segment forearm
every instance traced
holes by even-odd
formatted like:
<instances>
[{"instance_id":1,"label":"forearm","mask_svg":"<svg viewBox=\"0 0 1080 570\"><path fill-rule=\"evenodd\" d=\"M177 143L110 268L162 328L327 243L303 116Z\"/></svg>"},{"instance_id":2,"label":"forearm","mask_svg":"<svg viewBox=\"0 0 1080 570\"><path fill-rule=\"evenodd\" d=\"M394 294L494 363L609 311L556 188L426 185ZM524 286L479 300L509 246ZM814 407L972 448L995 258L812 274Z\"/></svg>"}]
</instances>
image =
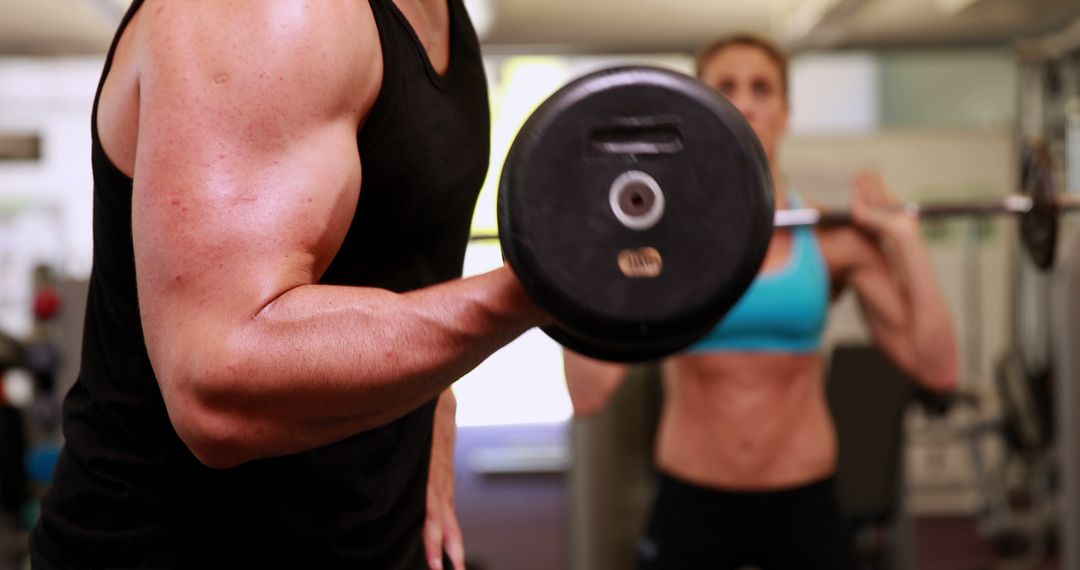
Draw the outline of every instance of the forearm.
<instances>
[{"instance_id":1,"label":"forearm","mask_svg":"<svg viewBox=\"0 0 1080 570\"><path fill-rule=\"evenodd\" d=\"M595 414L602 410L621 384L628 370L628 365L598 361L567 350L563 350L564 370L568 390L575 414L585 416Z\"/></svg>"},{"instance_id":2,"label":"forearm","mask_svg":"<svg viewBox=\"0 0 1080 570\"><path fill-rule=\"evenodd\" d=\"M908 332L918 380L928 388L940 390L954 389L958 374L958 354L954 327L949 309L942 290L934 273L932 261L917 223L900 227L888 237L893 247L892 263L895 271L901 275L907 304Z\"/></svg>"},{"instance_id":3,"label":"forearm","mask_svg":"<svg viewBox=\"0 0 1080 570\"><path fill-rule=\"evenodd\" d=\"M456 397L451 389L447 388L441 394L436 409L434 419L432 451L430 473L448 473L453 474L454 452L456 441Z\"/></svg>"},{"instance_id":4,"label":"forearm","mask_svg":"<svg viewBox=\"0 0 1080 570\"><path fill-rule=\"evenodd\" d=\"M441 395L435 412L432 444L427 485L426 508L423 537L429 568L441 570L445 568L464 569L464 546L459 525L456 517L454 448L456 436L456 400L452 391L446 388ZM443 566L444 557L450 557L451 566Z\"/></svg>"},{"instance_id":5,"label":"forearm","mask_svg":"<svg viewBox=\"0 0 1080 570\"><path fill-rule=\"evenodd\" d=\"M190 428L188 445L209 463L225 465L308 450L393 421L436 397L440 392L502 346L538 322L539 316L508 269L399 295L375 289L313 285L298 286L279 296L246 323L228 331L216 350L213 337L203 341L204 354L213 364L193 367L176 394L184 400L169 406L174 423Z\"/></svg>"}]
</instances>

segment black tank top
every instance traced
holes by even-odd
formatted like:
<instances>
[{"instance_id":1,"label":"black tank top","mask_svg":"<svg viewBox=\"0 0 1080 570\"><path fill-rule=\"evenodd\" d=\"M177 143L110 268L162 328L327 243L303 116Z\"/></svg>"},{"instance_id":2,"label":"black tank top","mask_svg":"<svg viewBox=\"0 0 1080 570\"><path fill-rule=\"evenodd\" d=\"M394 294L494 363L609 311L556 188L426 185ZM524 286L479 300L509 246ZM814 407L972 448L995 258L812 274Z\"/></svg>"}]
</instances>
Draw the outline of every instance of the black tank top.
<instances>
[{"instance_id":1,"label":"black tank top","mask_svg":"<svg viewBox=\"0 0 1080 570\"><path fill-rule=\"evenodd\" d=\"M251 462L229 470L212 470L199 463L181 442L170 423L146 351L138 308L131 229L132 182L107 158L97 134L95 102L92 132L94 188L94 266L90 280L80 374L64 401L64 448L30 543L36 565L43 567L163 567L426 568L421 541L434 405L432 401L392 424L307 453ZM490 141L489 110L478 42L461 0L450 0L451 52L449 68L442 76L434 70L415 32L391 0L370 0L383 47L384 75L381 91L357 139L364 170L358 207L344 243L322 278L323 283L377 287L403 292L459 277L476 197L486 173ZM121 34L143 2L135 0L117 32L100 81L104 84Z\"/></svg>"}]
</instances>

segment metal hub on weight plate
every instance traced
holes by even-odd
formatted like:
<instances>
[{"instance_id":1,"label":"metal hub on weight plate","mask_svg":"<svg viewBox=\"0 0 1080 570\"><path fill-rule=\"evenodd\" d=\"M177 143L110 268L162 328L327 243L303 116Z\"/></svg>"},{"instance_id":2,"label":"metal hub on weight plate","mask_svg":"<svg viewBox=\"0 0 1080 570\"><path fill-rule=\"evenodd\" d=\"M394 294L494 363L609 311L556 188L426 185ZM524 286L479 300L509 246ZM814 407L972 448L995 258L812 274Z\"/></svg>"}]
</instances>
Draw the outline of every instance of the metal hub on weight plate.
<instances>
[{"instance_id":1,"label":"metal hub on weight plate","mask_svg":"<svg viewBox=\"0 0 1080 570\"><path fill-rule=\"evenodd\" d=\"M664 195L658 183L646 173L635 170L622 173L612 184L609 199L612 210L619 222L630 229L643 230L653 227L660 219L664 210Z\"/></svg>"}]
</instances>

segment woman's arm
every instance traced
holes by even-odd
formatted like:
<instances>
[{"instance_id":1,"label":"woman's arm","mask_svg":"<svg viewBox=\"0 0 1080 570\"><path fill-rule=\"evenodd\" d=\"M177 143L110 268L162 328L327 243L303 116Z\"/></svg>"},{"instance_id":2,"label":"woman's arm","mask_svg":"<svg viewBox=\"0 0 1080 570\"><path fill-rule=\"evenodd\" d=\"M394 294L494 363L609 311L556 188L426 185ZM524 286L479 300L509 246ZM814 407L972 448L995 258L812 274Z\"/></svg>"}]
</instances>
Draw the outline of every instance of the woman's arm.
<instances>
[{"instance_id":1,"label":"woman's arm","mask_svg":"<svg viewBox=\"0 0 1080 570\"><path fill-rule=\"evenodd\" d=\"M935 273L917 218L894 210L899 203L888 191L880 177L874 174L861 174L856 180L852 210L858 231L844 230L843 250L839 257L849 260L840 282L852 286L858 298L863 314L876 342L897 365L927 388L938 391L953 390L958 382L958 352L953 322Z\"/></svg>"},{"instance_id":2,"label":"woman's arm","mask_svg":"<svg viewBox=\"0 0 1080 570\"><path fill-rule=\"evenodd\" d=\"M587 416L598 413L603 409L622 383L629 369L629 365L600 361L564 349L564 370L569 393L576 415Z\"/></svg>"}]
</instances>

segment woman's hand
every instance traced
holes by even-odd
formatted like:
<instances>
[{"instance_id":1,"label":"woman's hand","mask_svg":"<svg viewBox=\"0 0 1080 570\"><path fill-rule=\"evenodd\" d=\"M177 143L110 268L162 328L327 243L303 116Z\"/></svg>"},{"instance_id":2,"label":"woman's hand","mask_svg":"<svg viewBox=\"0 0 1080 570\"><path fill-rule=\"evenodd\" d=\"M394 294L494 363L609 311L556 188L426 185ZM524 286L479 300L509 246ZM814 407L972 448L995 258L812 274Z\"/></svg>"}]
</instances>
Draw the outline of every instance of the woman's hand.
<instances>
[{"instance_id":1,"label":"woman's hand","mask_svg":"<svg viewBox=\"0 0 1080 570\"><path fill-rule=\"evenodd\" d=\"M855 225L879 237L902 238L913 233L917 233L919 229L917 214L903 209L903 203L891 193L878 173L874 172L861 172L855 177L852 204L852 215Z\"/></svg>"}]
</instances>

